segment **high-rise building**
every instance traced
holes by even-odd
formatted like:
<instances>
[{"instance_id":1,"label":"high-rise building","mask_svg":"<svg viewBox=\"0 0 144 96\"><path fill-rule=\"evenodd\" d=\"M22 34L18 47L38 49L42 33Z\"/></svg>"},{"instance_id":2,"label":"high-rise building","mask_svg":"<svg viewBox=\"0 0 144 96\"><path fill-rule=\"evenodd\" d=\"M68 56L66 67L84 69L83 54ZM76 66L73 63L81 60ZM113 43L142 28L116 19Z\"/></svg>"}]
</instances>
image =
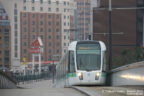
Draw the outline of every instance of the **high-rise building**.
<instances>
[{"instance_id":1,"label":"high-rise building","mask_svg":"<svg viewBox=\"0 0 144 96\"><path fill-rule=\"evenodd\" d=\"M0 8L0 70L3 69L3 70L8 69L11 67L11 45L10 38L11 40L10 34L11 36L10 26L10 22L8 18L8 16L3 7L1 5Z\"/></svg>"},{"instance_id":2,"label":"high-rise building","mask_svg":"<svg viewBox=\"0 0 144 96\"><path fill-rule=\"evenodd\" d=\"M91 0L75 0L77 3L77 13L78 15L77 16L78 20L77 18L78 22L77 20L78 27L77 32L78 30L78 39L80 40L84 40L88 39L88 37L90 29L90 6L91 2L90 4Z\"/></svg>"},{"instance_id":3,"label":"high-rise building","mask_svg":"<svg viewBox=\"0 0 144 96\"><path fill-rule=\"evenodd\" d=\"M77 40L85 40L90 39L89 36L92 37L93 33L92 35L93 31L93 7L98 7L100 4L100 0L75 0L77 3L77 27L76 32L78 32Z\"/></svg>"},{"instance_id":4,"label":"high-rise building","mask_svg":"<svg viewBox=\"0 0 144 96\"><path fill-rule=\"evenodd\" d=\"M11 41L12 47L11 54L12 66L14 70L15 70L20 67L22 60L23 57L26 57L27 62L31 62L31 55L28 50L29 50L31 43L39 36L40 36L43 42L44 46L44 52L42 55L42 60L44 61L51 60L51 59L53 55L57 55L60 57L64 54L66 53L68 46L69 45L71 36L74 36L70 33L69 29L73 29L74 25L74 11L76 7L76 3L72 0L5 0L1 1L1 2L3 6L4 6L10 17L12 34L11 35Z\"/></svg>"}]
</instances>

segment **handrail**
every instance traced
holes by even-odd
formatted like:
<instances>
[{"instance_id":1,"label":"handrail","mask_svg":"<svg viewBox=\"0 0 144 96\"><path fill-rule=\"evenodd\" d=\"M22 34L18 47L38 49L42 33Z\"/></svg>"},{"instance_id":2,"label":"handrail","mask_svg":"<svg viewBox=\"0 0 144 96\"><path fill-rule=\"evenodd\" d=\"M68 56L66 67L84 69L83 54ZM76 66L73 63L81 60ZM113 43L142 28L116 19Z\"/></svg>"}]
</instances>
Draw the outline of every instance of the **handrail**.
<instances>
[{"instance_id":1,"label":"handrail","mask_svg":"<svg viewBox=\"0 0 144 96\"><path fill-rule=\"evenodd\" d=\"M6 73L0 70L0 75L3 75L4 76L15 84L18 82L15 80L10 76Z\"/></svg>"}]
</instances>

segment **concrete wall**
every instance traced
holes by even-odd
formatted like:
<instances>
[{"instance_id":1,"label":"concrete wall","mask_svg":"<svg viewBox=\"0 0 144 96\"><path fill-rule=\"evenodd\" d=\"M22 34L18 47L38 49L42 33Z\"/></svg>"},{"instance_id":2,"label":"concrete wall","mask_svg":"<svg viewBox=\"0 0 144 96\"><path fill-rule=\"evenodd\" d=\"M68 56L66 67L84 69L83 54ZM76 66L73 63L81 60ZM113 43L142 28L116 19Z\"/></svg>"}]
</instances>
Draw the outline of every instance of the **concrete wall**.
<instances>
[{"instance_id":1,"label":"concrete wall","mask_svg":"<svg viewBox=\"0 0 144 96\"><path fill-rule=\"evenodd\" d=\"M129 85L136 85L143 86L144 84L144 73L143 75L144 71L144 61L140 62L135 63L120 67L116 69L112 70L111 80L112 86L116 86Z\"/></svg>"}]
</instances>

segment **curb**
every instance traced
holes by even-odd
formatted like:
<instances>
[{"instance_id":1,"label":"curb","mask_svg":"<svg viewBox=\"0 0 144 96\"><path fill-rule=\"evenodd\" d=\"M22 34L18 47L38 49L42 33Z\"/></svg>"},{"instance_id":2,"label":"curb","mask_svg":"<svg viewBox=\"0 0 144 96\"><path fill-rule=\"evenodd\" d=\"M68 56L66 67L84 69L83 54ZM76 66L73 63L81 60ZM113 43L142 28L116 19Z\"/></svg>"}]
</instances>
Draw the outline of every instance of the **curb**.
<instances>
[{"instance_id":1,"label":"curb","mask_svg":"<svg viewBox=\"0 0 144 96\"><path fill-rule=\"evenodd\" d=\"M73 86L69 86L69 88L72 88L86 95L87 96L93 96L88 92L84 91L81 89L77 87Z\"/></svg>"}]
</instances>

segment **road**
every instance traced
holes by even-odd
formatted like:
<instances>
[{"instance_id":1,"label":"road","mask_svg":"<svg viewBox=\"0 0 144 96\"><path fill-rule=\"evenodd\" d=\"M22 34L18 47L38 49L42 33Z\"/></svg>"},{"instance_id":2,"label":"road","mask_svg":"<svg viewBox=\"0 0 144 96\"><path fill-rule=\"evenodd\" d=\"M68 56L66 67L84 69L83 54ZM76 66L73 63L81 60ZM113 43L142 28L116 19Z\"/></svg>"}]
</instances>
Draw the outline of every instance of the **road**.
<instances>
[{"instance_id":1,"label":"road","mask_svg":"<svg viewBox=\"0 0 144 96\"><path fill-rule=\"evenodd\" d=\"M41 88L43 89L39 88L35 88L37 89L0 89L0 96L87 96L73 89L69 88Z\"/></svg>"}]
</instances>

